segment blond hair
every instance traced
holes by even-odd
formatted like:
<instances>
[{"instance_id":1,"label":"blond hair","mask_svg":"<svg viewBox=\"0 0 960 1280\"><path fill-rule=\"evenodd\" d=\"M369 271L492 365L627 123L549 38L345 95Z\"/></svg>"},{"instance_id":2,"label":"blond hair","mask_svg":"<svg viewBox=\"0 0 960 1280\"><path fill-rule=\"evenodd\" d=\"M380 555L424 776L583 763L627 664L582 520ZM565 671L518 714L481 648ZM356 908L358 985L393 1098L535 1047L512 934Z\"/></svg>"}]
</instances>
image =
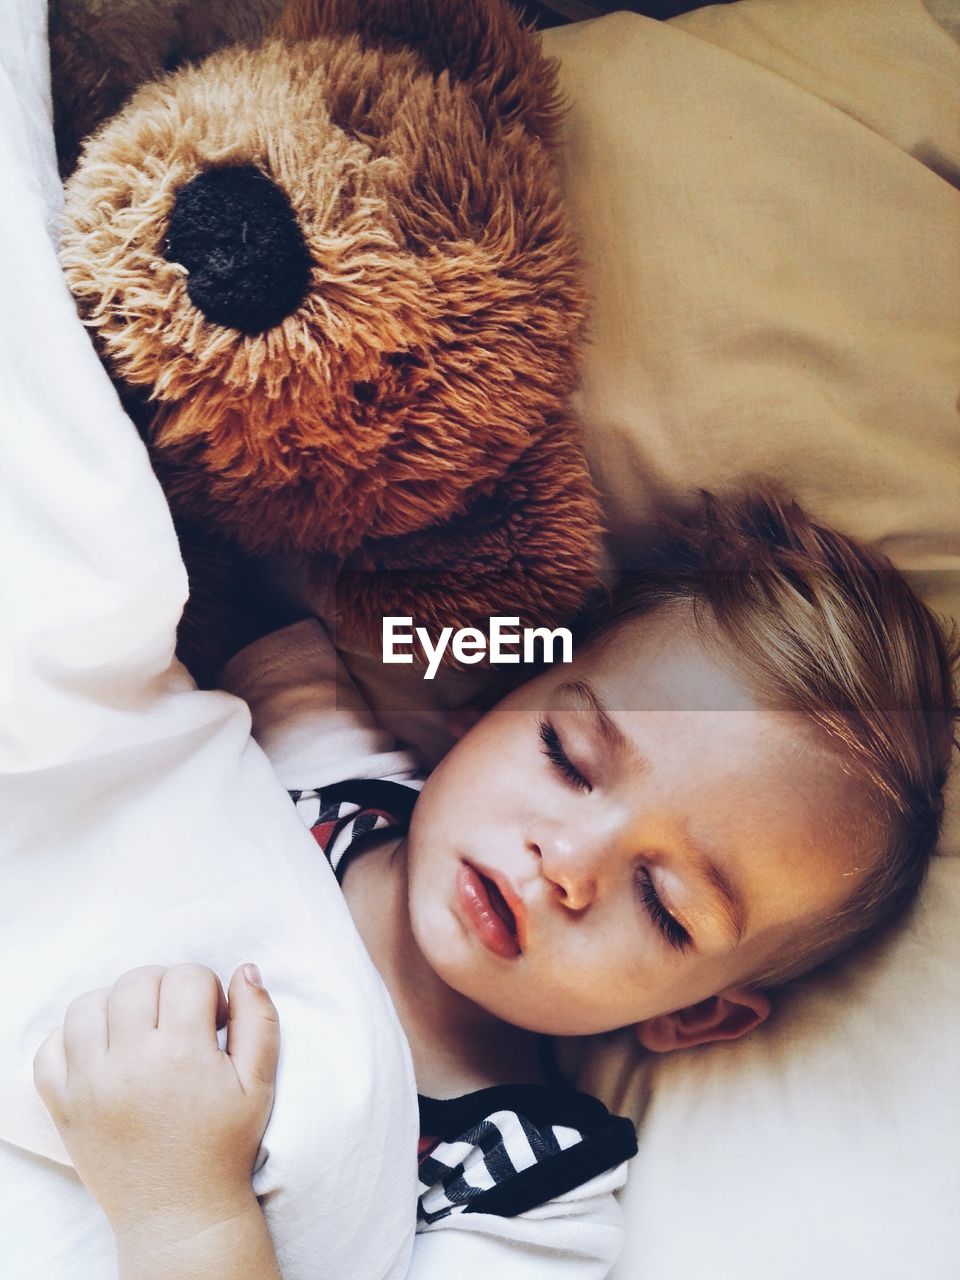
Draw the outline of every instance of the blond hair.
<instances>
[{"instance_id":1,"label":"blond hair","mask_svg":"<svg viewBox=\"0 0 960 1280\"><path fill-rule=\"evenodd\" d=\"M901 917L918 894L940 833L957 713L953 678L960 656L957 627L925 606L887 559L850 538L814 522L801 506L768 481L730 495L718 496L702 489L696 503L663 519L619 585L581 619L579 638L590 646L622 621L682 601L690 602L700 628L712 623L755 690L770 706L799 712L824 731L877 799L883 835L875 865L840 910L813 927L752 978L755 985L770 989L805 974Z\"/></svg>"}]
</instances>

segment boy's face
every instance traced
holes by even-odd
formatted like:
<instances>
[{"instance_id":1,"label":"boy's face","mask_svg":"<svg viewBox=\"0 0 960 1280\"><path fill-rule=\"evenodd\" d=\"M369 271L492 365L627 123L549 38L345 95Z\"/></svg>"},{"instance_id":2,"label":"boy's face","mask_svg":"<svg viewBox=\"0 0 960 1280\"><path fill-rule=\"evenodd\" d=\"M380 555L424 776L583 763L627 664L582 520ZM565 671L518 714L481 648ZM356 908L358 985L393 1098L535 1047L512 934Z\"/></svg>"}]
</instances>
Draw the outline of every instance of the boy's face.
<instances>
[{"instance_id":1,"label":"boy's face","mask_svg":"<svg viewBox=\"0 0 960 1280\"><path fill-rule=\"evenodd\" d=\"M747 683L714 648L700 641L687 610L676 607L622 624L591 652L522 686L471 729L430 776L416 807L408 841L411 922L418 946L444 983L509 1024L556 1035L588 1034L646 1021L738 988L817 919L837 909L857 888L869 866L870 814L862 787L842 769L839 757L798 714L762 709Z\"/></svg>"}]
</instances>

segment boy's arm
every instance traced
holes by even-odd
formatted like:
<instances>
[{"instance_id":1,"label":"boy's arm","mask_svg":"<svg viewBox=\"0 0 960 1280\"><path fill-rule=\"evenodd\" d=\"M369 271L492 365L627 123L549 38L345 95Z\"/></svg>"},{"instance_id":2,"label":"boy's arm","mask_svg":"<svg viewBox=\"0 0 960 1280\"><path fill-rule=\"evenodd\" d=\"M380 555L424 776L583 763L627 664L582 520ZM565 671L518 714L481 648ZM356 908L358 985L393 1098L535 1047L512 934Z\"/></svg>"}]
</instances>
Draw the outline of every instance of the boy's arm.
<instances>
[{"instance_id":1,"label":"boy's arm","mask_svg":"<svg viewBox=\"0 0 960 1280\"><path fill-rule=\"evenodd\" d=\"M196 1219L170 1219L116 1235L118 1280L218 1280L226 1275L231 1280L282 1280L272 1243L259 1205L251 1191L249 1204L232 1216L206 1224Z\"/></svg>"},{"instance_id":2,"label":"boy's arm","mask_svg":"<svg viewBox=\"0 0 960 1280\"><path fill-rule=\"evenodd\" d=\"M372 778L408 778L416 774L418 763L411 753L398 749L394 736L377 726L369 709L337 655L327 631L317 619L302 621L255 641L231 659L221 674L220 687L245 699L251 711L253 735L266 754L283 784L289 789L314 789L347 779Z\"/></svg>"}]
</instances>

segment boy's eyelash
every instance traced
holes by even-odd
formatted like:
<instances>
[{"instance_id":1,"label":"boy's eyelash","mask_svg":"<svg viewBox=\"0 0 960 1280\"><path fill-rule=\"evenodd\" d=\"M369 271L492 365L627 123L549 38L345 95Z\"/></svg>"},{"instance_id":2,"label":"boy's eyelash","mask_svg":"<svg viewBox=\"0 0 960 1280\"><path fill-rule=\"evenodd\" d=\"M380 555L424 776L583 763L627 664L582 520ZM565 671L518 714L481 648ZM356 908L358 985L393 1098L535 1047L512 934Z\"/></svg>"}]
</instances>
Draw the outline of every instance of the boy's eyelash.
<instances>
[{"instance_id":1,"label":"boy's eyelash","mask_svg":"<svg viewBox=\"0 0 960 1280\"><path fill-rule=\"evenodd\" d=\"M576 767L563 750L559 737L552 725L541 719L538 720L539 734L544 752L556 770L568 784L576 789L589 792L593 789L589 782Z\"/></svg>"},{"instance_id":2,"label":"boy's eyelash","mask_svg":"<svg viewBox=\"0 0 960 1280\"><path fill-rule=\"evenodd\" d=\"M647 869L641 867L637 877L638 890L645 907L652 920L671 946L681 952L685 951L691 942L690 933L666 910L657 892Z\"/></svg>"}]
</instances>

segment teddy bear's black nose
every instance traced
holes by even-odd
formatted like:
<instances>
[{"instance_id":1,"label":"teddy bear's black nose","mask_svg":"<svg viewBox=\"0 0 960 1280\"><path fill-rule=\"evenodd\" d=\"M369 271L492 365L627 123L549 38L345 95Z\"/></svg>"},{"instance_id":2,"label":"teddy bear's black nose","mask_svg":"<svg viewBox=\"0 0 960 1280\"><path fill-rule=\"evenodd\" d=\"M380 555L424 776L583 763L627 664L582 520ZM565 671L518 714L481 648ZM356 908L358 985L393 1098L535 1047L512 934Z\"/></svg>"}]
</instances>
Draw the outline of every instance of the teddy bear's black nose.
<instances>
[{"instance_id":1,"label":"teddy bear's black nose","mask_svg":"<svg viewBox=\"0 0 960 1280\"><path fill-rule=\"evenodd\" d=\"M307 292L311 262L294 210L283 191L256 167L245 165L213 168L194 177L177 193L165 244L165 257L188 270L187 292L192 302L210 321L249 334L258 334L275 326L296 309Z\"/></svg>"}]
</instances>

